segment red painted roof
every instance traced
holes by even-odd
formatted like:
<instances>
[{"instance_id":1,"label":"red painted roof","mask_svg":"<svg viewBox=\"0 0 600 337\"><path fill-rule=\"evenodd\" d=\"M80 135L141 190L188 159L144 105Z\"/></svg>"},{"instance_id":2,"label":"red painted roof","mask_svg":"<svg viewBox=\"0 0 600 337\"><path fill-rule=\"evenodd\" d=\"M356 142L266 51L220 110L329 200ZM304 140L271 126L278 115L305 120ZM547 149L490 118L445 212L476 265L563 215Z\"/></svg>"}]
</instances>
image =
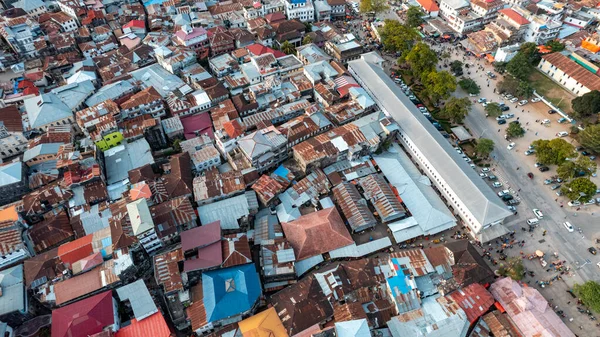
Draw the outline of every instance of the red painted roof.
<instances>
[{"instance_id":1,"label":"red painted roof","mask_svg":"<svg viewBox=\"0 0 600 337\"><path fill-rule=\"evenodd\" d=\"M275 50L261 44L257 43L251 45L246 47L247 50L252 54L256 56L259 56L264 54L269 53L273 54L275 58L278 58L286 56L286 54L280 51Z\"/></svg>"},{"instance_id":2,"label":"red painted roof","mask_svg":"<svg viewBox=\"0 0 600 337\"><path fill-rule=\"evenodd\" d=\"M144 29L145 28L145 24L144 21L138 20L132 20L123 26L123 28L132 28L132 27Z\"/></svg>"},{"instance_id":3,"label":"red painted roof","mask_svg":"<svg viewBox=\"0 0 600 337\"><path fill-rule=\"evenodd\" d=\"M107 291L102 293L55 310L52 313L52 318L51 337L84 337L101 332L106 327L114 324L114 320L112 291Z\"/></svg>"},{"instance_id":4,"label":"red painted roof","mask_svg":"<svg viewBox=\"0 0 600 337\"><path fill-rule=\"evenodd\" d=\"M465 312L470 322L471 323L475 322L479 317L486 313L495 301L491 293L486 290L481 284L473 283L465 288L455 291L449 295Z\"/></svg>"},{"instance_id":5,"label":"red painted roof","mask_svg":"<svg viewBox=\"0 0 600 337\"><path fill-rule=\"evenodd\" d=\"M213 139L214 137L211 118L209 113L203 113L187 117L181 119L181 122L184 128L184 135L186 140L197 137L198 135L205 134L210 138Z\"/></svg>"},{"instance_id":6,"label":"red painted roof","mask_svg":"<svg viewBox=\"0 0 600 337\"><path fill-rule=\"evenodd\" d=\"M62 262L72 265L73 263L82 259L92 254L93 250L92 244L93 234L91 234L76 240L66 243L62 245L58 248L58 255Z\"/></svg>"},{"instance_id":7,"label":"red painted roof","mask_svg":"<svg viewBox=\"0 0 600 337\"><path fill-rule=\"evenodd\" d=\"M18 89L21 89L29 87L33 87L35 86L34 83L28 80L21 80L18 85Z\"/></svg>"},{"instance_id":8,"label":"red painted roof","mask_svg":"<svg viewBox=\"0 0 600 337\"><path fill-rule=\"evenodd\" d=\"M184 252L190 250L200 247L203 247L212 244L221 240L221 232L220 221L217 221L201 226L182 232L180 236L181 240L182 249Z\"/></svg>"},{"instance_id":9,"label":"red painted roof","mask_svg":"<svg viewBox=\"0 0 600 337\"><path fill-rule=\"evenodd\" d=\"M422 6L424 10L430 13L439 11L439 7L438 6L434 0L417 0L420 5Z\"/></svg>"},{"instance_id":10,"label":"red painted roof","mask_svg":"<svg viewBox=\"0 0 600 337\"><path fill-rule=\"evenodd\" d=\"M114 337L139 337L143 336L162 337L168 337L172 335L167 325L163 316L160 312L158 312L140 321L133 319L131 322L131 324L117 331Z\"/></svg>"},{"instance_id":11,"label":"red painted roof","mask_svg":"<svg viewBox=\"0 0 600 337\"><path fill-rule=\"evenodd\" d=\"M505 15L513 21L520 25L525 25L530 23L528 20L518 13L512 9L510 8L505 8L507 9L503 9L499 10L499 12Z\"/></svg>"}]
</instances>

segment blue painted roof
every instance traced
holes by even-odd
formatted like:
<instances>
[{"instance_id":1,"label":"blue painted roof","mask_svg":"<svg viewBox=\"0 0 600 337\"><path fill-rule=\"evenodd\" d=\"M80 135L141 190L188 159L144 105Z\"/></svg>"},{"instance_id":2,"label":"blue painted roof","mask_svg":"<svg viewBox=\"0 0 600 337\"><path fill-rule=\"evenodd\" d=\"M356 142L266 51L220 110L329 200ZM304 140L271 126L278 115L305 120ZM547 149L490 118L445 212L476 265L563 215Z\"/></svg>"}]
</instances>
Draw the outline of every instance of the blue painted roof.
<instances>
[{"instance_id":1,"label":"blue painted roof","mask_svg":"<svg viewBox=\"0 0 600 337\"><path fill-rule=\"evenodd\" d=\"M289 182L291 182L289 175L290 175L290 171L282 165L281 165L272 173L274 174Z\"/></svg>"},{"instance_id":2,"label":"blue painted roof","mask_svg":"<svg viewBox=\"0 0 600 337\"><path fill-rule=\"evenodd\" d=\"M302 4L306 3L306 0L291 0L290 2L293 4Z\"/></svg>"},{"instance_id":3,"label":"blue painted roof","mask_svg":"<svg viewBox=\"0 0 600 337\"><path fill-rule=\"evenodd\" d=\"M409 268L403 268L397 258L393 258L392 261L394 267L397 271L397 275L388 279L387 280L389 286L393 293L395 293L397 289L401 294L406 294L410 292L412 288L406 281L407 275L411 274L403 272ZM396 297L396 294L393 295Z\"/></svg>"},{"instance_id":4,"label":"blue painted roof","mask_svg":"<svg viewBox=\"0 0 600 337\"><path fill-rule=\"evenodd\" d=\"M238 266L206 272L202 276L202 281L205 309L208 322L213 322L242 313L252 308L261 294L262 290L260 280L255 268L254 264L245 264L247 265Z\"/></svg>"}]
</instances>

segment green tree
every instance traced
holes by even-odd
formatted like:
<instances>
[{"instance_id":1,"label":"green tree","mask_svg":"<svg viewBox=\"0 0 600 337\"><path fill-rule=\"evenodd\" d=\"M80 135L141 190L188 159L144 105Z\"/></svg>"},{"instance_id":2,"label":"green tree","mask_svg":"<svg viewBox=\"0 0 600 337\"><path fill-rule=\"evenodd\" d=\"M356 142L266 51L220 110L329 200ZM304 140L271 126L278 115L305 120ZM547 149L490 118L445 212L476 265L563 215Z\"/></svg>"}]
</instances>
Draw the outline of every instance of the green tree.
<instances>
[{"instance_id":1,"label":"green tree","mask_svg":"<svg viewBox=\"0 0 600 337\"><path fill-rule=\"evenodd\" d=\"M463 70L463 63L457 59L450 64L450 68L452 72L453 73L458 74L462 74Z\"/></svg>"},{"instance_id":2,"label":"green tree","mask_svg":"<svg viewBox=\"0 0 600 337\"><path fill-rule=\"evenodd\" d=\"M493 140L485 138L481 138L477 140L477 144L475 147L475 151L478 155L482 157L487 158L494 148L494 144Z\"/></svg>"},{"instance_id":3,"label":"green tree","mask_svg":"<svg viewBox=\"0 0 600 337\"><path fill-rule=\"evenodd\" d=\"M363 14L373 13L376 14L387 11L389 7L386 0L361 0L360 3L359 7L359 11Z\"/></svg>"},{"instance_id":4,"label":"green tree","mask_svg":"<svg viewBox=\"0 0 600 337\"><path fill-rule=\"evenodd\" d=\"M570 182L566 183L561 189L562 193L570 199L572 200L587 201L591 199L596 192L597 186L587 178L580 177L575 179Z\"/></svg>"},{"instance_id":5,"label":"green tree","mask_svg":"<svg viewBox=\"0 0 600 337\"><path fill-rule=\"evenodd\" d=\"M494 103L489 103L485 108L487 115L494 118L499 116L503 113L502 112L500 105L498 103L492 102Z\"/></svg>"},{"instance_id":6,"label":"green tree","mask_svg":"<svg viewBox=\"0 0 600 337\"><path fill-rule=\"evenodd\" d=\"M536 140L531 144L535 146L536 152L537 161L543 164L548 165L559 165L565 162L566 158L571 158L576 156L576 152L573 146L562 138L557 138L550 140Z\"/></svg>"},{"instance_id":7,"label":"green tree","mask_svg":"<svg viewBox=\"0 0 600 337\"><path fill-rule=\"evenodd\" d=\"M469 78L462 78L458 83L462 89L466 91L467 93L472 94L478 95L480 92L480 88L478 84L473 80Z\"/></svg>"},{"instance_id":8,"label":"green tree","mask_svg":"<svg viewBox=\"0 0 600 337\"><path fill-rule=\"evenodd\" d=\"M505 277L509 277L516 281L521 280L524 276L524 268L522 263L522 259L518 257L513 257L500 264L500 266L498 270L498 274Z\"/></svg>"},{"instance_id":9,"label":"green tree","mask_svg":"<svg viewBox=\"0 0 600 337\"><path fill-rule=\"evenodd\" d=\"M418 75L422 76L427 73L434 70L438 60L436 53L425 43L419 42L410 50L406 56L406 61L410 67L413 75Z\"/></svg>"},{"instance_id":10,"label":"green tree","mask_svg":"<svg viewBox=\"0 0 600 337\"><path fill-rule=\"evenodd\" d=\"M600 92L597 90L593 90L589 92L572 100L572 106L574 113L574 118L586 118L599 113L600 111Z\"/></svg>"},{"instance_id":11,"label":"green tree","mask_svg":"<svg viewBox=\"0 0 600 337\"><path fill-rule=\"evenodd\" d=\"M382 39L382 43L386 51L395 52L400 52L402 62L407 53L411 50L415 42L420 40L420 36L416 30L400 23L399 21L386 19L383 28L380 32L380 35Z\"/></svg>"},{"instance_id":12,"label":"green tree","mask_svg":"<svg viewBox=\"0 0 600 337\"><path fill-rule=\"evenodd\" d=\"M566 161L558 166L557 171L558 176L564 180L569 180L575 178L577 175L582 174L585 176L589 176L596 172L597 168L597 164L588 157L584 156L579 156L576 160L572 160Z\"/></svg>"},{"instance_id":13,"label":"green tree","mask_svg":"<svg viewBox=\"0 0 600 337\"><path fill-rule=\"evenodd\" d=\"M528 99L532 96L534 91L533 87L529 84L529 82L521 80L516 90L516 96L523 97L527 99Z\"/></svg>"},{"instance_id":14,"label":"green tree","mask_svg":"<svg viewBox=\"0 0 600 337\"><path fill-rule=\"evenodd\" d=\"M565 45L562 43L556 40L552 40L548 42L547 42L545 46L549 48L552 52L559 52L565 49Z\"/></svg>"},{"instance_id":15,"label":"green tree","mask_svg":"<svg viewBox=\"0 0 600 337\"><path fill-rule=\"evenodd\" d=\"M292 44L288 41L284 41L281 45L281 51L286 54L289 55L294 54L296 53L296 49L293 44Z\"/></svg>"},{"instance_id":16,"label":"green tree","mask_svg":"<svg viewBox=\"0 0 600 337\"><path fill-rule=\"evenodd\" d=\"M541 59L541 55L536 44L532 42L527 42L529 43L523 43L520 47L519 52L527 57L529 64L533 67L537 66Z\"/></svg>"},{"instance_id":17,"label":"green tree","mask_svg":"<svg viewBox=\"0 0 600 337\"><path fill-rule=\"evenodd\" d=\"M521 137L525 134L525 130L522 128L520 124L514 123L510 123L506 131L506 134L511 138Z\"/></svg>"},{"instance_id":18,"label":"green tree","mask_svg":"<svg viewBox=\"0 0 600 337\"><path fill-rule=\"evenodd\" d=\"M533 67L529 61L529 58L523 53L519 52L507 63L506 69L511 75L521 80L527 80L533 71Z\"/></svg>"},{"instance_id":19,"label":"green tree","mask_svg":"<svg viewBox=\"0 0 600 337\"><path fill-rule=\"evenodd\" d=\"M600 284L595 281L588 281L583 284L575 284L573 288L573 292L578 296L585 305L589 307L595 312L600 312Z\"/></svg>"},{"instance_id":20,"label":"green tree","mask_svg":"<svg viewBox=\"0 0 600 337\"><path fill-rule=\"evenodd\" d=\"M507 62L494 62L493 65L494 68L498 73L503 74L506 70L506 68Z\"/></svg>"},{"instance_id":21,"label":"green tree","mask_svg":"<svg viewBox=\"0 0 600 337\"><path fill-rule=\"evenodd\" d=\"M595 125L591 125L587 126L584 130L579 133L579 141L581 145L589 151L596 153L600 153L600 123Z\"/></svg>"},{"instance_id":22,"label":"green tree","mask_svg":"<svg viewBox=\"0 0 600 337\"><path fill-rule=\"evenodd\" d=\"M417 27L421 25L424 22L423 17L424 13L421 11L420 7L415 6L411 6L407 11L406 16L406 24L411 27Z\"/></svg>"},{"instance_id":23,"label":"green tree","mask_svg":"<svg viewBox=\"0 0 600 337\"><path fill-rule=\"evenodd\" d=\"M451 74L446 71L441 71L439 72L434 70L429 72L424 76L422 78L422 82L424 87L424 91L427 96L431 98L432 101L437 102L441 99L447 99L450 95L450 94L456 90L456 79Z\"/></svg>"},{"instance_id":24,"label":"green tree","mask_svg":"<svg viewBox=\"0 0 600 337\"><path fill-rule=\"evenodd\" d=\"M519 85L519 80L511 76L505 76L505 78L499 82L498 81L497 88L498 92L501 93L507 93L513 95L517 95L517 89Z\"/></svg>"},{"instance_id":25,"label":"green tree","mask_svg":"<svg viewBox=\"0 0 600 337\"><path fill-rule=\"evenodd\" d=\"M439 114L440 117L446 119L451 120L455 123L461 123L464 119L468 113L472 103L468 98L461 98L451 97L445 104L440 111Z\"/></svg>"},{"instance_id":26,"label":"green tree","mask_svg":"<svg viewBox=\"0 0 600 337\"><path fill-rule=\"evenodd\" d=\"M309 35L305 35L302 41L303 46L304 45L311 44L313 41L312 37Z\"/></svg>"},{"instance_id":27,"label":"green tree","mask_svg":"<svg viewBox=\"0 0 600 337\"><path fill-rule=\"evenodd\" d=\"M305 32L308 33L312 32L312 23L310 22L304 22L305 28Z\"/></svg>"},{"instance_id":28,"label":"green tree","mask_svg":"<svg viewBox=\"0 0 600 337\"><path fill-rule=\"evenodd\" d=\"M177 138L172 142L172 146L175 151L180 152L181 152L181 139Z\"/></svg>"}]
</instances>

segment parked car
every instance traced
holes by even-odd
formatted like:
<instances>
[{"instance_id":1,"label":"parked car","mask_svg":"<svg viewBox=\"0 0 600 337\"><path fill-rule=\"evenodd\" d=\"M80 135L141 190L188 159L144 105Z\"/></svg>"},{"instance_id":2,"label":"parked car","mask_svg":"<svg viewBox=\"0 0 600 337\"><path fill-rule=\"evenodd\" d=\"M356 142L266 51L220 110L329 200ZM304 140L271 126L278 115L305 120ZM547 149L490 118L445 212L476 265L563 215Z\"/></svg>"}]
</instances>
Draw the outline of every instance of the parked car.
<instances>
[{"instance_id":1,"label":"parked car","mask_svg":"<svg viewBox=\"0 0 600 337\"><path fill-rule=\"evenodd\" d=\"M563 117L564 118L561 118L557 120L558 122L559 123L564 124L562 123L567 123L568 121L568 119Z\"/></svg>"},{"instance_id":2,"label":"parked car","mask_svg":"<svg viewBox=\"0 0 600 337\"><path fill-rule=\"evenodd\" d=\"M512 142L508 144L507 149L510 150L511 150L517 145L513 142Z\"/></svg>"},{"instance_id":3,"label":"parked car","mask_svg":"<svg viewBox=\"0 0 600 337\"><path fill-rule=\"evenodd\" d=\"M518 105L521 106L526 105L528 102L528 100L522 100L520 101L519 101Z\"/></svg>"},{"instance_id":4,"label":"parked car","mask_svg":"<svg viewBox=\"0 0 600 337\"><path fill-rule=\"evenodd\" d=\"M509 100L511 101L509 102L514 103L518 101L518 98L516 97L513 97L513 98Z\"/></svg>"},{"instance_id":5,"label":"parked car","mask_svg":"<svg viewBox=\"0 0 600 337\"><path fill-rule=\"evenodd\" d=\"M569 232L574 232L574 229L572 225L568 222L564 222L563 225L568 231Z\"/></svg>"},{"instance_id":6,"label":"parked car","mask_svg":"<svg viewBox=\"0 0 600 337\"><path fill-rule=\"evenodd\" d=\"M581 202L576 200L573 200L568 202L568 206L572 207L576 207L581 206Z\"/></svg>"},{"instance_id":7,"label":"parked car","mask_svg":"<svg viewBox=\"0 0 600 337\"><path fill-rule=\"evenodd\" d=\"M556 184L552 186L551 185L551 190L556 190L560 188L561 186L560 184Z\"/></svg>"},{"instance_id":8,"label":"parked car","mask_svg":"<svg viewBox=\"0 0 600 337\"><path fill-rule=\"evenodd\" d=\"M516 212L517 210L518 209L514 206L508 206L508 208L507 206L508 210L513 211L511 212Z\"/></svg>"},{"instance_id":9,"label":"parked car","mask_svg":"<svg viewBox=\"0 0 600 337\"><path fill-rule=\"evenodd\" d=\"M503 106L500 108L502 112L504 112L510 110L510 109L509 107L505 105L506 106Z\"/></svg>"},{"instance_id":10,"label":"parked car","mask_svg":"<svg viewBox=\"0 0 600 337\"><path fill-rule=\"evenodd\" d=\"M542 212L538 209L534 209L532 210L535 216L539 219L543 219L543 217L544 217Z\"/></svg>"},{"instance_id":11,"label":"parked car","mask_svg":"<svg viewBox=\"0 0 600 337\"><path fill-rule=\"evenodd\" d=\"M529 219L526 221L528 225L533 226L538 224L539 222L539 220L535 218L531 218L533 219Z\"/></svg>"},{"instance_id":12,"label":"parked car","mask_svg":"<svg viewBox=\"0 0 600 337\"><path fill-rule=\"evenodd\" d=\"M531 155L535 153L535 150L527 150L523 153L527 156Z\"/></svg>"},{"instance_id":13,"label":"parked car","mask_svg":"<svg viewBox=\"0 0 600 337\"><path fill-rule=\"evenodd\" d=\"M501 119L496 122L500 125L503 125L507 123L507 121L503 119Z\"/></svg>"},{"instance_id":14,"label":"parked car","mask_svg":"<svg viewBox=\"0 0 600 337\"><path fill-rule=\"evenodd\" d=\"M506 194L504 195L500 198L504 201L509 201L514 199L514 197L510 194Z\"/></svg>"},{"instance_id":15,"label":"parked car","mask_svg":"<svg viewBox=\"0 0 600 337\"><path fill-rule=\"evenodd\" d=\"M553 183L555 181L551 179L545 179L544 181L544 185L548 185Z\"/></svg>"},{"instance_id":16,"label":"parked car","mask_svg":"<svg viewBox=\"0 0 600 337\"><path fill-rule=\"evenodd\" d=\"M482 178L487 178L488 175L485 173L481 173L478 175Z\"/></svg>"},{"instance_id":17,"label":"parked car","mask_svg":"<svg viewBox=\"0 0 600 337\"><path fill-rule=\"evenodd\" d=\"M531 100L532 103L540 102L541 100L540 98L536 97L532 99Z\"/></svg>"},{"instance_id":18,"label":"parked car","mask_svg":"<svg viewBox=\"0 0 600 337\"><path fill-rule=\"evenodd\" d=\"M505 195L510 194L510 191L508 190L503 190L499 192L496 194L500 197L504 196Z\"/></svg>"},{"instance_id":19,"label":"parked car","mask_svg":"<svg viewBox=\"0 0 600 337\"><path fill-rule=\"evenodd\" d=\"M500 182L495 182L491 185L495 188L498 188L503 186L504 185Z\"/></svg>"},{"instance_id":20,"label":"parked car","mask_svg":"<svg viewBox=\"0 0 600 337\"><path fill-rule=\"evenodd\" d=\"M485 173L490 172L490 169L486 167L487 168L483 168L482 167L481 172Z\"/></svg>"},{"instance_id":21,"label":"parked car","mask_svg":"<svg viewBox=\"0 0 600 337\"><path fill-rule=\"evenodd\" d=\"M556 133L556 136L560 137L564 137L568 136L569 133L565 131L561 131L561 132Z\"/></svg>"},{"instance_id":22,"label":"parked car","mask_svg":"<svg viewBox=\"0 0 600 337\"><path fill-rule=\"evenodd\" d=\"M538 163L540 162L536 162L535 165L536 169L537 168L543 165L544 164Z\"/></svg>"},{"instance_id":23,"label":"parked car","mask_svg":"<svg viewBox=\"0 0 600 337\"><path fill-rule=\"evenodd\" d=\"M596 248L592 247L589 247L588 250L591 254L596 255L597 253L597 252Z\"/></svg>"},{"instance_id":24,"label":"parked car","mask_svg":"<svg viewBox=\"0 0 600 337\"><path fill-rule=\"evenodd\" d=\"M478 99L478 103L482 103L486 102L486 98L482 97Z\"/></svg>"},{"instance_id":25,"label":"parked car","mask_svg":"<svg viewBox=\"0 0 600 337\"><path fill-rule=\"evenodd\" d=\"M509 205L518 205L520 204L520 200L516 199L512 199L514 200L510 200L506 203Z\"/></svg>"},{"instance_id":26,"label":"parked car","mask_svg":"<svg viewBox=\"0 0 600 337\"><path fill-rule=\"evenodd\" d=\"M556 110L550 109L549 111L548 109L548 114L555 114L558 112Z\"/></svg>"},{"instance_id":27,"label":"parked car","mask_svg":"<svg viewBox=\"0 0 600 337\"><path fill-rule=\"evenodd\" d=\"M545 172L549 171L549 167L545 166L540 166L542 167L539 167L540 172Z\"/></svg>"},{"instance_id":28,"label":"parked car","mask_svg":"<svg viewBox=\"0 0 600 337\"><path fill-rule=\"evenodd\" d=\"M489 174L488 179L492 181L497 179L498 178L494 175L490 175Z\"/></svg>"}]
</instances>

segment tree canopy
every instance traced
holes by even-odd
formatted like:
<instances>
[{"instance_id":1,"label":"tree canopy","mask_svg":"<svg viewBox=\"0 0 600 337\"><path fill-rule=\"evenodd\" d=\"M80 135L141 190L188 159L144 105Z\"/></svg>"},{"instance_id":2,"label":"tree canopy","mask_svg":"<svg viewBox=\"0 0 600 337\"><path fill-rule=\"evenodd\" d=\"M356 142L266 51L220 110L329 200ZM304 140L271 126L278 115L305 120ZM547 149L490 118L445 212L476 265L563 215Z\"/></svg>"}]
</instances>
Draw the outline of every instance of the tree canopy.
<instances>
[{"instance_id":1,"label":"tree canopy","mask_svg":"<svg viewBox=\"0 0 600 337\"><path fill-rule=\"evenodd\" d=\"M457 59L450 64L450 68L453 73L456 74L462 74L463 70L463 63Z\"/></svg>"},{"instance_id":2,"label":"tree canopy","mask_svg":"<svg viewBox=\"0 0 600 337\"><path fill-rule=\"evenodd\" d=\"M312 37L309 35L305 35L302 41L302 44L305 45L309 44L313 42Z\"/></svg>"},{"instance_id":3,"label":"tree canopy","mask_svg":"<svg viewBox=\"0 0 600 337\"><path fill-rule=\"evenodd\" d=\"M406 16L406 24L411 27L417 27L421 25L424 21L423 18L424 14L420 8L420 7L415 6L411 6L407 11Z\"/></svg>"},{"instance_id":4,"label":"tree canopy","mask_svg":"<svg viewBox=\"0 0 600 337\"><path fill-rule=\"evenodd\" d=\"M530 76L533 71L533 68L529 61L529 58L524 53L518 52L507 64L506 69L510 74L518 79L522 80L526 80Z\"/></svg>"},{"instance_id":5,"label":"tree canopy","mask_svg":"<svg viewBox=\"0 0 600 337\"><path fill-rule=\"evenodd\" d=\"M497 103L493 102L486 105L485 110L488 116L496 118L495 117L501 116L502 112L500 105Z\"/></svg>"},{"instance_id":6,"label":"tree canopy","mask_svg":"<svg viewBox=\"0 0 600 337\"><path fill-rule=\"evenodd\" d=\"M573 292L578 296L585 305L589 307L595 312L600 312L600 284L595 281L588 281L583 284L575 284L573 288Z\"/></svg>"},{"instance_id":7,"label":"tree canopy","mask_svg":"<svg viewBox=\"0 0 600 337\"><path fill-rule=\"evenodd\" d=\"M502 74L506 71L506 68L507 62L494 62L493 65L494 69L498 72Z\"/></svg>"},{"instance_id":8,"label":"tree canopy","mask_svg":"<svg viewBox=\"0 0 600 337\"><path fill-rule=\"evenodd\" d=\"M585 176L589 176L596 172L597 168L597 164L588 157L584 156L580 156L575 160L570 160L563 163L557 168L557 172L558 176L564 180L569 180L576 177L581 175Z\"/></svg>"},{"instance_id":9,"label":"tree canopy","mask_svg":"<svg viewBox=\"0 0 600 337\"><path fill-rule=\"evenodd\" d=\"M498 270L498 274L505 277L509 277L516 281L521 280L524 276L524 268L522 263L522 259L518 257L513 257L508 259L503 263L501 263Z\"/></svg>"},{"instance_id":10,"label":"tree canopy","mask_svg":"<svg viewBox=\"0 0 600 337\"><path fill-rule=\"evenodd\" d=\"M536 43L530 42L526 42L528 43L524 43L520 46L519 53L520 53L524 54L527 58L529 62L529 64L533 67L537 66L541 59L541 55L539 51Z\"/></svg>"},{"instance_id":11,"label":"tree canopy","mask_svg":"<svg viewBox=\"0 0 600 337\"><path fill-rule=\"evenodd\" d=\"M514 96L517 94L517 89L519 85L519 80L511 76L504 76L506 77L502 80L498 82L497 89L500 93L506 93L510 94Z\"/></svg>"},{"instance_id":12,"label":"tree canopy","mask_svg":"<svg viewBox=\"0 0 600 337\"><path fill-rule=\"evenodd\" d=\"M386 0L361 0L359 6L359 11L364 14L370 13L372 12L376 14L379 13L387 11L389 7Z\"/></svg>"},{"instance_id":13,"label":"tree canopy","mask_svg":"<svg viewBox=\"0 0 600 337\"><path fill-rule=\"evenodd\" d=\"M528 99L532 96L533 96L534 89L533 88L528 81L525 81L521 80L516 90L516 96L523 97L527 99Z\"/></svg>"},{"instance_id":14,"label":"tree canopy","mask_svg":"<svg viewBox=\"0 0 600 337\"><path fill-rule=\"evenodd\" d=\"M597 90L593 90L589 92L572 100L572 107L576 118L584 118L589 117L600 112L600 92Z\"/></svg>"},{"instance_id":15,"label":"tree canopy","mask_svg":"<svg viewBox=\"0 0 600 337\"><path fill-rule=\"evenodd\" d=\"M415 42L421 40L416 30L406 25L401 24L399 21L386 19L383 28L380 33L383 45L386 51L397 52L401 53L400 59L403 60L407 53L413 46Z\"/></svg>"},{"instance_id":16,"label":"tree canopy","mask_svg":"<svg viewBox=\"0 0 600 337\"><path fill-rule=\"evenodd\" d=\"M586 202L591 199L594 195L596 191L597 187L589 178L579 177L581 178L576 178L570 182L566 183L561 189L561 192L571 200L577 200L581 201Z\"/></svg>"},{"instance_id":17,"label":"tree canopy","mask_svg":"<svg viewBox=\"0 0 600 337\"><path fill-rule=\"evenodd\" d=\"M566 158L570 158L575 157L576 153L575 148L568 142L561 138L557 138L550 140L537 140L532 143L535 146L537 161L543 164L548 165L559 165L565 162Z\"/></svg>"},{"instance_id":18,"label":"tree canopy","mask_svg":"<svg viewBox=\"0 0 600 337\"><path fill-rule=\"evenodd\" d=\"M556 40L550 40L552 41L548 41L545 46L548 48L553 52L559 52L565 49L565 45L562 43Z\"/></svg>"},{"instance_id":19,"label":"tree canopy","mask_svg":"<svg viewBox=\"0 0 600 337\"><path fill-rule=\"evenodd\" d=\"M467 93L472 94L478 95L480 92L480 88L478 84L473 80L469 78L462 78L458 83L462 89L466 91Z\"/></svg>"},{"instance_id":20,"label":"tree canopy","mask_svg":"<svg viewBox=\"0 0 600 337\"><path fill-rule=\"evenodd\" d=\"M489 154L493 151L494 147L494 143L493 140L485 138L481 138L477 140L477 144L475 147L475 152L480 156L485 158L489 156Z\"/></svg>"},{"instance_id":21,"label":"tree canopy","mask_svg":"<svg viewBox=\"0 0 600 337\"><path fill-rule=\"evenodd\" d=\"M438 60L436 53L425 43L419 41L408 53L405 59L410 67L413 74L417 76L419 75L421 76L434 70Z\"/></svg>"},{"instance_id":22,"label":"tree canopy","mask_svg":"<svg viewBox=\"0 0 600 337\"><path fill-rule=\"evenodd\" d=\"M296 49L293 44L292 44L288 41L284 41L281 45L281 51L286 54L289 55L294 54L296 53Z\"/></svg>"},{"instance_id":23,"label":"tree canopy","mask_svg":"<svg viewBox=\"0 0 600 337\"><path fill-rule=\"evenodd\" d=\"M456 90L456 79L451 74L446 71L441 71L439 72L434 70L427 73L422 77L422 84L423 84L425 93L435 102L439 102L440 99L447 99L450 95L450 94Z\"/></svg>"},{"instance_id":24,"label":"tree canopy","mask_svg":"<svg viewBox=\"0 0 600 337\"><path fill-rule=\"evenodd\" d=\"M439 116L442 118L451 120L455 123L461 123L464 119L468 113L472 103L468 98L461 98L451 97L442 108L439 113Z\"/></svg>"},{"instance_id":25,"label":"tree canopy","mask_svg":"<svg viewBox=\"0 0 600 337\"><path fill-rule=\"evenodd\" d=\"M579 141L582 146L589 151L596 153L600 153L600 123L595 125L591 125L587 126L584 130L579 133Z\"/></svg>"},{"instance_id":26,"label":"tree canopy","mask_svg":"<svg viewBox=\"0 0 600 337\"><path fill-rule=\"evenodd\" d=\"M506 134L511 138L521 137L525 134L525 130L522 128L520 124L516 123L510 123L506 131Z\"/></svg>"}]
</instances>

